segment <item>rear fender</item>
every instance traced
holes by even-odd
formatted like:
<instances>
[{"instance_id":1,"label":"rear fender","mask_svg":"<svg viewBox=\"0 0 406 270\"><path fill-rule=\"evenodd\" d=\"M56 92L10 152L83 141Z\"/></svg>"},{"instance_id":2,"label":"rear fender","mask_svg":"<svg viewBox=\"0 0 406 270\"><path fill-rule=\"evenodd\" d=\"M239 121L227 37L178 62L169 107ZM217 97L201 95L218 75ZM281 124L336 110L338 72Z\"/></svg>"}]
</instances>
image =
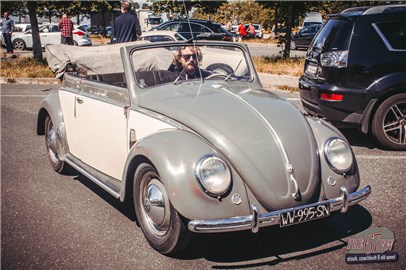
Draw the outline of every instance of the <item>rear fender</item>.
<instances>
[{"instance_id":1,"label":"rear fender","mask_svg":"<svg viewBox=\"0 0 406 270\"><path fill-rule=\"evenodd\" d=\"M69 153L69 150L66 138L66 132L60 103L59 98L58 92L54 91L45 97L43 101L41 102L40 107L37 118L37 135L45 135L45 120L48 115L51 117L54 127L56 127L58 142L58 157L62 160L65 155Z\"/></svg>"},{"instance_id":2,"label":"rear fender","mask_svg":"<svg viewBox=\"0 0 406 270\"><path fill-rule=\"evenodd\" d=\"M143 139L135 144L130 151L125 168L123 185L120 196L122 200L132 192L132 183L137 166L144 162L148 162L156 168L164 185L171 203L180 214L188 219L218 219L250 214L249 203L244 184L241 179L224 156L205 141L199 137L191 133L179 130L166 130ZM195 175L195 167L197 163L202 157L210 154L218 156L229 165L232 176L232 183L229 191L219 199L207 195L201 188ZM241 198L241 202L232 201L232 196Z\"/></svg>"}]
</instances>

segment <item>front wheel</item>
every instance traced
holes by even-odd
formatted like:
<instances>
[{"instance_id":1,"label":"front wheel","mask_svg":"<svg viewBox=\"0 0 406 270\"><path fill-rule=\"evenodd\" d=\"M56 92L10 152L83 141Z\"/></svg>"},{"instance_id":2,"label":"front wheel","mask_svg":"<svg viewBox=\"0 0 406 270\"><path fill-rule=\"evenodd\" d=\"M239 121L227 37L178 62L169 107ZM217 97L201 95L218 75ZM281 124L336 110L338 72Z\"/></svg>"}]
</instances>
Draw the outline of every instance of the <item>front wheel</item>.
<instances>
[{"instance_id":1,"label":"front wheel","mask_svg":"<svg viewBox=\"0 0 406 270\"><path fill-rule=\"evenodd\" d=\"M406 93L401 93L392 96L385 100L378 108L374 116L372 124L372 132L376 139L385 147L389 149L398 150L406 150Z\"/></svg>"},{"instance_id":2,"label":"front wheel","mask_svg":"<svg viewBox=\"0 0 406 270\"><path fill-rule=\"evenodd\" d=\"M160 253L169 255L180 251L186 246L190 239L190 232L186 227L181 217L171 204L164 186L155 168L149 164L143 163L137 169L134 177L133 192L134 204L137 218L144 235L151 246Z\"/></svg>"}]
</instances>

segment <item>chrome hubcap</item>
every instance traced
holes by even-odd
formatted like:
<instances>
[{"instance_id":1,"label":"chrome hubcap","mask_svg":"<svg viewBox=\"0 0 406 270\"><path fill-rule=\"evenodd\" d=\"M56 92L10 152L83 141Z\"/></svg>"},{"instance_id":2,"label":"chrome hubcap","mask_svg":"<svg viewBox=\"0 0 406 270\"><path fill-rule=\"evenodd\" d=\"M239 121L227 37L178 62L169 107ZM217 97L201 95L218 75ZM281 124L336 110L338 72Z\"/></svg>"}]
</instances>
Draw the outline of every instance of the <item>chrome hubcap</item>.
<instances>
[{"instance_id":1,"label":"chrome hubcap","mask_svg":"<svg viewBox=\"0 0 406 270\"><path fill-rule=\"evenodd\" d=\"M402 145L406 144L406 103L398 103L391 107L387 112L384 118L383 129L387 138L393 142L398 144L402 144Z\"/></svg>"},{"instance_id":2,"label":"chrome hubcap","mask_svg":"<svg viewBox=\"0 0 406 270\"><path fill-rule=\"evenodd\" d=\"M162 183L156 178L152 178L144 187L146 188L142 192L142 204L143 214L147 222L149 229L155 234L159 236L163 235L168 231L170 223L170 210L169 203L165 189Z\"/></svg>"}]
</instances>

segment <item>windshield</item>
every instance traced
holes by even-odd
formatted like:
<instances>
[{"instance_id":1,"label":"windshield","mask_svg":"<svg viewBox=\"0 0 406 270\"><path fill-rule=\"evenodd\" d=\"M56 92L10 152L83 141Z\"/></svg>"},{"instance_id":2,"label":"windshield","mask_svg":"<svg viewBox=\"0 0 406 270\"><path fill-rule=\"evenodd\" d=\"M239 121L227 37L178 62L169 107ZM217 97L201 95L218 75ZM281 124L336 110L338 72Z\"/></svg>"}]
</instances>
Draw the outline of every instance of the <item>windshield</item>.
<instances>
[{"instance_id":1,"label":"windshield","mask_svg":"<svg viewBox=\"0 0 406 270\"><path fill-rule=\"evenodd\" d=\"M149 48L134 51L131 59L133 59L132 64L135 71L135 78L139 87L143 88L147 88L169 83L178 84L188 81L220 80L235 81L250 81L252 73L246 60L244 52L240 48L231 46L206 46L185 45L173 46L173 42L171 46L167 46L159 48Z\"/></svg>"},{"instance_id":2,"label":"windshield","mask_svg":"<svg viewBox=\"0 0 406 270\"><path fill-rule=\"evenodd\" d=\"M319 50L323 52L328 51L344 50L348 50L349 45L353 26L353 22L343 19L331 19L327 21L313 41L311 47L315 49Z\"/></svg>"}]
</instances>

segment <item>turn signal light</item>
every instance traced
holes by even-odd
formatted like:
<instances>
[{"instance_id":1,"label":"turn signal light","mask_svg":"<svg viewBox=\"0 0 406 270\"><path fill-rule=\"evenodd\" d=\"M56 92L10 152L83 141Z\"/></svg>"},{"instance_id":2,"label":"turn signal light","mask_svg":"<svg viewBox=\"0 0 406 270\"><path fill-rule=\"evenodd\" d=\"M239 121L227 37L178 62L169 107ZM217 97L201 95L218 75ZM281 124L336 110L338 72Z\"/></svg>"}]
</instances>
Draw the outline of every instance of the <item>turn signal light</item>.
<instances>
[{"instance_id":1,"label":"turn signal light","mask_svg":"<svg viewBox=\"0 0 406 270\"><path fill-rule=\"evenodd\" d=\"M339 94L332 94L322 93L321 95L321 99L327 101L342 101L343 97L343 95Z\"/></svg>"}]
</instances>

